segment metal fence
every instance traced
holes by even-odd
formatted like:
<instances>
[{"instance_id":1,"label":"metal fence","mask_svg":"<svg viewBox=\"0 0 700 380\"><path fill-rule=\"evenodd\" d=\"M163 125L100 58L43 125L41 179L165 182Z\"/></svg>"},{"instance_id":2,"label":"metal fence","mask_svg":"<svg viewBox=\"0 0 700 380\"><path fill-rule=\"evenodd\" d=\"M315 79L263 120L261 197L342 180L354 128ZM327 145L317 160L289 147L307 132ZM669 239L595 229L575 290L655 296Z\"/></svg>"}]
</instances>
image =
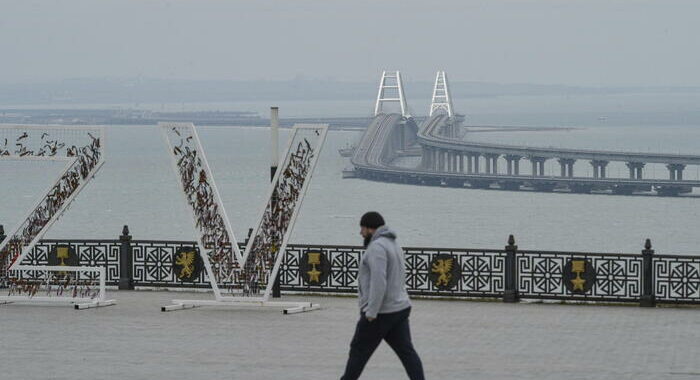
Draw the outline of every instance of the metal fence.
<instances>
[{"instance_id":1,"label":"metal fence","mask_svg":"<svg viewBox=\"0 0 700 380\"><path fill-rule=\"evenodd\" d=\"M505 249L405 248L406 283L409 293L415 296L431 296L461 298L500 298L507 302L516 302L522 299L549 299L553 300L637 303L643 306L653 306L659 303L700 304L700 256L656 255L648 239L640 254L519 250L511 235ZM60 257L74 265L105 266L107 270L107 283L123 289L132 289L136 287L209 288L209 282L201 265L184 270L177 257L184 252L200 254L195 242L181 241L132 240L126 225L120 237L114 240L42 240L25 260L32 265L55 265ZM364 249L356 246L289 244L286 250L278 279L281 291L319 293L354 293L357 289L358 273Z\"/></svg>"}]
</instances>

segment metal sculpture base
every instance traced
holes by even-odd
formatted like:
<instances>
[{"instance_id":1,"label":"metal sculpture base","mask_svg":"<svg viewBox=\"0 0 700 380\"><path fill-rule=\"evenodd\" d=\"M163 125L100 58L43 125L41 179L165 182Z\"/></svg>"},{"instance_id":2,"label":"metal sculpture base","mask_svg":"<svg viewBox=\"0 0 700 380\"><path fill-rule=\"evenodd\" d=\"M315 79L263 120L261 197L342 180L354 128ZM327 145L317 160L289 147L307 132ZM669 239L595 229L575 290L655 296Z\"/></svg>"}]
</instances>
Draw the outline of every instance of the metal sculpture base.
<instances>
[{"instance_id":1,"label":"metal sculpture base","mask_svg":"<svg viewBox=\"0 0 700 380\"><path fill-rule=\"evenodd\" d=\"M8 296L0 297L0 305L4 305L16 303L45 303L66 304L73 305L76 310L80 310L110 306L117 304L115 300L104 300L82 299L72 299L53 297L40 297Z\"/></svg>"},{"instance_id":2,"label":"metal sculpture base","mask_svg":"<svg viewBox=\"0 0 700 380\"><path fill-rule=\"evenodd\" d=\"M267 301L261 298L229 297L231 298L220 300L173 300L173 305L170 305L161 307L161 311L164 312L189 309L201 306L212 306L237 308L250 307L258 307L282 309L283 314L293 314L312 311L320 309L320 304L316 304L308 302L291 302Z\"/></svg>"}]
</instances>

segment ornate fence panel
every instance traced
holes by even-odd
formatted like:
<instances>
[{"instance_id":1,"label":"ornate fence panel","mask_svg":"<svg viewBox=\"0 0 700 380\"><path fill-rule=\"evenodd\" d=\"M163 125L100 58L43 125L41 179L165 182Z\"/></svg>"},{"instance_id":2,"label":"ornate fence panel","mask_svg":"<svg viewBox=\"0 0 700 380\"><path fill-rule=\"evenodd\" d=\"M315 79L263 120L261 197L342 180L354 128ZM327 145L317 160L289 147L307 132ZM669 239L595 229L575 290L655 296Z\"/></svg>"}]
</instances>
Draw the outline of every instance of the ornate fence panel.
<instances>
[{"instance_id":1,"label":"ornate fence panel","mask_svg":"<svg viewBox=\"0 0 700 380\"><path fill-rule=\"evenodd\" d=\"M494 250L466 249L414 248L405 248L407 283L410 294L421 295L464 297L501 297L504 291L505 279L505 252Z\"/></svg>"},{"instance_id":2,"label":"ornate fence panel","mask_svg":"<svg viewBox=\"0 0 700 380\"><path fill-rule=\"evenodd\" d=\"M700 303L700 257L696 256L665 256L659 255L654 258L653 270L655 279L654 286L654 294L658 302L684 303Z\"/></svg>"},{"instance_id":3,"label":"ornate fence panel","mask_svg":"<svg viewBox=\"0 0 700 380\"><path fill-rule=\"evenodd\" d=\"M504 290L505 266L505 255L502 251L488 250L465 250L421 248L405 248L405 256L407 288L410 294L438 296L500 297ZM360 246L290 245L286 251L281 272L281 285L283 290L340 293L353 293L357 291L359 264L364 251Z\"/></svg>"},{"instance_id":4,"label":"ornate fence panel","mask_svg":"<svg viewBox=\"0 0 700 380\"><path fill-rule=\"evenodd\" d=\"M183 253L192 252L198 253L193 257L199 257L199 250L196 242L180 241L145 241L139 240L132 242L133 275L135 286L172 287L210 288L210 283L202 266L194 265L193 273L183 274L177 271L176 264Z\"/></svg>"},{"instance_id":5,"label":"ornate fence panel","mask_svg":"<svg viewBox=\"0 0 700 380\"><path fill-rule=\"evenodd\" d=\"M620 302L638 302L645 306L661 303L700 304L700 256L655 255L648 242L643 255L625 254L547 251L520 251L513 244L515 263L511 270L515 283L516 298ZM507 291L507 250L432 248L411 248L405 248L406 283L409 293L416 296L474 297L505 298ZM365 249L358 246L341 246L292 244L287 246L279 271L281 288L286 291L322 293L353 293L357 291L360 262ZM192 258L199 257L197 243L187 241L165 241L135 240L129 242L131 270L134 285L138 287L209 288L209 281L201 263ZM113 240L41 240L26 257L23 264L36 266L55 265L76 265L106 268L107 285L118 285L122 273L120 255L123 241ZM21 277L29 281L39 281L44 273L27 271ZM651 270L645 275L645 260L649 260ZM648 294L652 299L651 303L646 305L644 299ZM223 286L234 286L234 282L225 282ZM651 291L644 290L645 283Z\"/></svg>"},{"instance_id":6,"label":"ornate fence panel","mask_svg":"<svg viewBox=\"0 0 700 380\"><path fill-rule=\"evenodd\" d=\"M280 270L280 282L282 290L339 293L353 293L357 291L359 264L363 251L361 247L345 246L301 245L288 245Z\"/></svg>"},{"instance_id":7,"label":"ornate fence panel","mask_svg":"<svg viewBox=\"0 0 700 380\"><path fill-rule=\"evenodd\" d=\"M91 267L106 267L106 285L117 285L120 276L119 253L119 241L115 240L67 240L45 239L38 242L20 264L29 266L68 265L77 265ZM38 281L42 271L17 272L21 279ZM82 278L97 280L96 272L81 273Z\"/></svg>"},{"instance_id":8,"label":"ornate fence panel","mask_svg":"<svg viewBox=\"0 0 700 380\"><path fill-rule=\"evenodd\" d=\"M557 299L626 302L638 302L641 295L642 287L642 257L638 255L564 252L528 251L518 251L516 255L517 277L517 289L521 298Z\"/></svg>"}]
</instances>

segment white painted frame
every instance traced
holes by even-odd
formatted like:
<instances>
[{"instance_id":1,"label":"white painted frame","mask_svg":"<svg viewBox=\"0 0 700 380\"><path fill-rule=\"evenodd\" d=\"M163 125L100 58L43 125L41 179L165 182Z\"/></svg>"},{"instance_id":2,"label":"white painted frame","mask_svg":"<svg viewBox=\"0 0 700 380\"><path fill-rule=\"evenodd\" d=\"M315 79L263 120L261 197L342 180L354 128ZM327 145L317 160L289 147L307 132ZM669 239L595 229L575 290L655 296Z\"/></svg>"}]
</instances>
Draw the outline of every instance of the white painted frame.
<instances>
[{"instance_id":1,"label":"white painted frame","mask_svg":"<svg viewBox=\"0 0 700 380\"><path fill-rule=\"evenodd\" d=\"M305 180L294 208L288 227L285 232L280 246L278 249L278 255L269 278L272 280L268 282L264 295L260 301L268 301L287 246L288 240L293 230L296 220L304 199L323 146L325 141L328 127L327 124L295 124L289 138L286 151L284 155L285 159L279 166L271 183L266 200L269 200L263 206L258 216L258 222L253 231L246 247L244 260L243 263L245 263L252 248L255 238L260 230L268 203L272 197L283 171L287 166L291 158L290 154L295 147L293 145L299 131L304 130L314 130L319 131L318 144L314 147L317 149L311 161L307 179Z\"/></svg>"},{"instance_id":2,"label":"white painted frame","mask_svg":"<svg viewBox=\"0 0 700 380\"><path fill-rule=\"evenodd\" d=\"M230 239L232 245L233 259L241 266L243 262L239 247L222 201L212 173L195 127L193 123L167 122L159 122L158 125L161 129L162 135L169 149L168 152L170 159L172 168L177 177L180 190L184 204L190 211L192 226L194 231L198 231L196 224L196 213L189 204L186 196L182 188L182 184L178 167L176 157L172 152L174 148L168 136L169 130L173 128L186 128L190 130L199 156L202 161L202 167L208 178L224 222L225 227ZM197 233L197 243L204 266L215 296L216 301L223 298L209 259L208 251L204 246L201 233Z\"/></svg>"},{"instance_id":3,"label":"white painted frame","mask_svg":"<svg viewBox=\"0 0 700 380\"><path fill-rule=\"evenodd\" d=\"M1 125L0 129L34 130L38 131L57 130L64 130L98 132L100 143L100 159L88 174L86 178L66 200L57 211L41 229L29 244L21 248L20 254L8 268L7 271L54 271L84 273L98 273L100 289L98 299L74 297L37 297L20 295L0 296L0 304L19 302L44 302L76 304L76 309L82 309L101 306L107 306L115 304L114 300L105 300L106 290L105 292L106 273L104 267L82 266L40 266L20 265L33 248L40 241L51 226L61 217L78 195L93 178L103 165L105 161L106 141L103 127L46 126L28 125ZM36 208L40 206L53 188L77 161L78 157L56 156L27 156L21 157L14 155L0 156L0 161L12 160L19 161L60 161L67 162L64 168L24 217L10 232L0 244L0 252L14 236L18 234Z\"/></svg>"},{"instance_id":4,"label":"white painted frame","mask_svg":"<svg viewBox=\"0 0 700 380\"><path fill-rule=\"evenodd\" d=\"M29 271L64 272L89 273L97 273L99 281L99 292L97 298L80 297L44 296L10 295L12 296L0 296L0 304L21 303L64 303L68 302L74 305L75 309L79 310L105 306L110 306L115 304L115 300L106 299L106 271L104 267L55 266L31 266L25 265L23 266L18 266L16 270Z\"/></svg>"},{"instance_id":5,"label":"white painted frame","mask_svg":"<svg viewBox=\"0 0 700 380\"><path fill-rule=\"evenodd\" d=\"M278 167L269 189L267 197L258 218L258 222L249 241L240 267L242 268L262 223L264 214L283 171L290 159L289 155L293 148L293 143L299 130L319 130L318 144L315 146L316 150L309 169L308 176L303 185L282 242L278 250L279 254L276 259L263 297L223 296L215 296L215 300L186 300L174 299L172 304L161 308L162 312L187 309L199 306L255 307L276 308L282 308L284 314L293 314L320 309L320 305L307 302L283 302L269 301L269 296L273 286L283 258L288 239L292 232L306 192L311 182L315 168L322 151L328 128L328 124L298 124L293 127L293 131L289 138L284 160ZM176 165L174 168L178 174Z\"/></svg>"}]
</instances>

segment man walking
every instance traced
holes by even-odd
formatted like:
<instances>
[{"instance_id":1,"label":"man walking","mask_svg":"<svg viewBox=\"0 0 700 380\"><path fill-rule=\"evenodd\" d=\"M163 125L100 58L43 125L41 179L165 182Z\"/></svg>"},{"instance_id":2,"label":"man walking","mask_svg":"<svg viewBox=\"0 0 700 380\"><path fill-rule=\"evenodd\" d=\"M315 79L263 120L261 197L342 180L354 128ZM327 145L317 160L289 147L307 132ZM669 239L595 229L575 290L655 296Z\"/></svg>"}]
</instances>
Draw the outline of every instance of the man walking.
<instances>
[{"instance_id":1,"label":"man walking","mask_svg":"<svg viewBox=\"0 0 700 380\"><path fill-rule=\"evenodd\" d=\"M382 216L376 212L367 212L360 220L361 232L366 250L361 262L359 272L359 302L361 317L357 324L354 336L350 345L349 357L342 380L353 380L359 378L367 362L382 340L386 341L398 356L411 380L425 380L421 361L412 344L409 325L409 315L412 307L405 287L405 267L402 249L396 244L396 234L386 226Z\"/></svg>"}]
</instances>

